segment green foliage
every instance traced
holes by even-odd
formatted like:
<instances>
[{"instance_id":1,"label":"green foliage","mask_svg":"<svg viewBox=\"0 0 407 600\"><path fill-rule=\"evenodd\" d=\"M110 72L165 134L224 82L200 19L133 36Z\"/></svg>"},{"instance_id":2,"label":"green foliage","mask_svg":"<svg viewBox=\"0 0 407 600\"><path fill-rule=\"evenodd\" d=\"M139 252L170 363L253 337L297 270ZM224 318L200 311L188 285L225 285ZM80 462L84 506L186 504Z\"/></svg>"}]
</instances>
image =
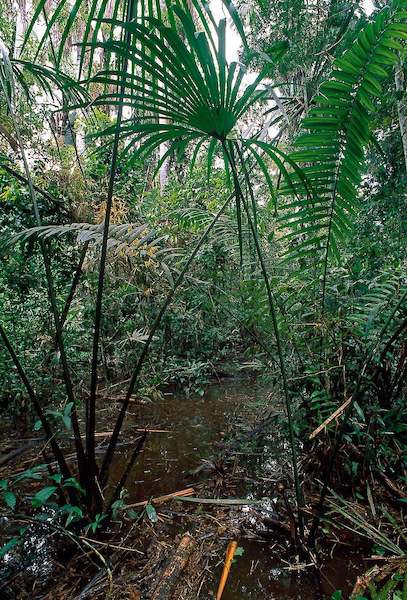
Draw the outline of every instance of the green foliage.
<instances>
[{"instance_id":1,"label":"green foliage","mask_svg":"<svg viewBox=\"0 0 407 600\"><path fill-rule=\"evenodd\" d=\"M158 522L158 517L156 511L154 507L151 503L148 503L145 508L145 511L148 518L151 522L152 523L154 524Z\"/></svg>"},{"instance_id":2,"label":"green foliage","mask_svg":"<svg viewBox=\"0 0 407 600\"><path fill-rule=\"evenodd\" d=\"M398 61L397 49L402 47L400 42L407 34L404 2L398 2L378 13L373 22L367 24L360 33L355 43L335 62L331 79L321 85L319 94L301 126L309 131L299 136L295 142L297 150L290 156L295 160L306 164L303 170L312 189L311 196L301 180L297 180L297 199L284 206L284 214L281 218L281 227L289 232L284 239L290 240L289 258L298 260L303 268L305 259L317 257L323 273L323 300L324 304L328 261L339 260L341 245L349 239L352 231L352 224L357 206L357 196L365 164L365 149L370 139L370 125L375 108L374 101L382 92L382 82L389 74L389 69ZM287 193L291 195L291 189L287 188ZM316 263L311 259L311 267Z\"/></svg>"},{"instance_id":3,"label":"green foliage","mask_svg":"<svg viewBox=\"0 0 407 600\"><path fill-rule=\"evenodd\" d=\"M78 131L86 130L85 153L35 141L46 128L42 115L25 127L23 141L34 158L29 166L36 193L29 193L7 139L14 129L9 114L4 144L10 157L0 158L2 260L0 268L1 325L6 329L39 399L46 419L56 440L72 426L89 376L88 354L94 330L93 387L130 377L139 394L153 399L167 383L201 394L220 362L231 358L264 366L269 382L280 386L277 363L281 369L295 471L298 436L313 456L316 474L337 438L338 420L345 418L342 438L345 460L331 473L357 490L358 497L370 503L369 492L360 484L375 471L398 480L405 467L406 428L403 422L405 365L404 328L405 255L402 242L405 229L399 218L405 204L403 155L394 114L395 100L390 76L407 35L405 0L398 0L375 14L372 20L357 19L357 3L325 3L319 16L303 3L277 3L258 2L258 8L265 19L272 9L288 21L269 24L278 35L249 49L233 4L226 2L243 40L244 52L239 63L226 63L226 20L215 23L206 6L194 1L195 16L183 1L161 13L161 3L150 3L144 18L124 19L118 1L109 15L106 4L62 1L54 9L36 47L38 62L10 60L2 49L2 100L21 127L24 112L33 113L20 91L35 93L38 87L50 98L63 89L65 108L92 108L79 118ZM124 507L121 495L108 512L100 505L89 512L84 497L93 493L87 476L77 479L57 473L33 496L31 509L60 505L57 514L66 527L84 524L94 534ZM50 316L40 251L44 244L51 257L57 315L65 314L61 327L77 402L61 387L61 343L58 352ZM28 413L25 390L5 353L0 353L1 397L9 412ZM86 82L79 83L63 72L63 48L81 18L84 25L78 80L87 72ZM0 483L4 507L13 512L22 500L19 483L44 477L35 467ZM55 69L43 65L43 53L55 28L61 27ZM350 411L329 422L314 446L307 437L351 397ZM154 176L166 162L171 175L166 189L159 191ZM287 156L299 118L307 111L293 152ZM252 83L246 84L245 67L261 65ZM36 227L30 212L36 201L44 223ZM271 124L281 126L275 143L266 142ZM94 299L99 290L100 320L94 325ZM280 76L285 90L292 85L291 97L278 97ZM329 79L320 84L331 62L331 54L337 55ZM158 519L150 502L144 511L152 523ZM40 0L34 13L33 24L46 4ZM103 222L108 214L112 224L105 236ZM96 64L98 51L103 50L104 66ZM322 286L322 312L315 288ZM147 368L138 379L148 348ZM304 44L304 65L297 62ZM211 226L204 245L200 236ZM106 245L106 262L98 252ZM77 286L70 288L76 270ZM39 431L43 418L33 425Z\"/></svg>"}]
</instances>

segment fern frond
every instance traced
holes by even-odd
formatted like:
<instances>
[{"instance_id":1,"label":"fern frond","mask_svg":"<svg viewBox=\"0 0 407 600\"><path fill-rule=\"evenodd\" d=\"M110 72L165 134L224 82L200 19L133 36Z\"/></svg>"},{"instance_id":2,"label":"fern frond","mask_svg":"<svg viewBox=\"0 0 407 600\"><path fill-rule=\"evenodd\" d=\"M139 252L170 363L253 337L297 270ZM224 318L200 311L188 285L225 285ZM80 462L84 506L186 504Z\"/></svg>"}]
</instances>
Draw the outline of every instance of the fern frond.
<instances>
[{"instance_id":1,"label":"fern frond","mask_svg":"<svg viewBox=\"0 0 407 600\"><path fill-rule=\"evenodd\" d=\"M370 139L370 122L382 90L382 83L397 60L397 50L402 47L399 41L407 38L406 12L407 0L400 0L379 12L374 20L366 25L351 48L333 63L332 77L322 85L308 116L302 121L302 128L308 131L298 136L291 159L304 165L303 170L312 189L311 195L295 172L292 176L297 191L296 197L284 207L280 220L280 225L290 246L286 254L287 260L300 262L302 268L316 260L322 268L322 297L324 305L327 270L330 260L339 261L341 247L351 235L353 218L358 206L358 192L365 164L365 149ZM292 197L292 190L286 186L281 192Z\"/></svg>"},{"instance_id":2,"label":"fern frond","mask_svg":"<svg viewBox=\"0 0 407 600\"><path fill-rule=\"evenodd\" d=\"M361 335L371 337L386 320L389 313L396 302L405 292L407 285L406 281L394 274L386 272L381 274L370 283L367 292L357 299L353 307L353 311L352 320L358 328ZM407 311L407 305L400 309Z\"/></svg>"}]
</instances>

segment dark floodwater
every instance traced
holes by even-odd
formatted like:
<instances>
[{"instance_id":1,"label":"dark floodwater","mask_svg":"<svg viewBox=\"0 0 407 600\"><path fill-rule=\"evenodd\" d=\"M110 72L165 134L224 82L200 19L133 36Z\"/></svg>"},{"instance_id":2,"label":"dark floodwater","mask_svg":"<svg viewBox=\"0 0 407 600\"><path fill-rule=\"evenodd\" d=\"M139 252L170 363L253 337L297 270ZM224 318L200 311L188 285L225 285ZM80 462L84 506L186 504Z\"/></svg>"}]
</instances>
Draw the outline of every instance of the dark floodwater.
<instances>
[{"instance_id":1,"label":"dark floodwater","mask_svg":"<svg viewBox=\"0 0 407 600\"><path fill-rule=\"evenodd\" d=\"M253 402L264 404L265 415L272 407L264 400L271 394L269 390L255 383L238 381L231 383L210 386L203 397L197 396L187 397L179 393L166 395L160 400L142 406L135 404L130 410L131 414L126 423L126 429L130 431L143 427L167 431L149 434L145 448L132 473L128 486L129 495L126 499L126 504L179 490L194 484L195 478L191 472L202 464L202 460L209 459L216 454L215 443L221 443L231 426ZM299 573L291 570L288 564L278 560L271 550L272 542L264 543L241 539L239 545L244 548L244 553L233 565L222 600L315 600L329 598L336 589L343 589L345 599L357 576L363 569L362 560L355 551L348 555L343 551L327 561L318 579L308 571ZM267 456L267 452L255 458L257 465L263 464L265 474L272 478L274 469L287 469L287 450L280 451L281 455ZM124 445L113 467L112 474L116 477L120 475L130 449ZM264 497L265 488L256 490L253 486L245 492L253 497ZM214 588L222 570L221 564L214 569ZM213 598L213 590L201 591L200 599ZM102 419L104 428L109 429L109 411L105 412ZM281 411L281 407L276 406L276 412Z\"/></svg>"},{"instance_id":2,"label":"dark floodwater","mask_svg":"<svg viewBox=\"0 0 407 600\"><path fill-rule=\"evenodd\" d=\"M264 391L258 385L249 386L236 383L210 386L203 396L186 396L179 393L165 395L163 399L140 406L135 404L130 410L130 415L126 423L126 428L131 431L137 428L146 427L153 430L164 430L164 432L149 433L145 447L132 473L127 485L128 492L127 503L144 500L152 496L160 496L192 485L196 479L191 471L205 466L202 461L216 455L216 443L221 443L231 423L247 404L247 400L260 401L264 396ZM112 473L115 478L120 474L131 449L125 446L114 464ZM109 428L109 424L105 422L103 426Z\"/></svg>"}]
</instances>

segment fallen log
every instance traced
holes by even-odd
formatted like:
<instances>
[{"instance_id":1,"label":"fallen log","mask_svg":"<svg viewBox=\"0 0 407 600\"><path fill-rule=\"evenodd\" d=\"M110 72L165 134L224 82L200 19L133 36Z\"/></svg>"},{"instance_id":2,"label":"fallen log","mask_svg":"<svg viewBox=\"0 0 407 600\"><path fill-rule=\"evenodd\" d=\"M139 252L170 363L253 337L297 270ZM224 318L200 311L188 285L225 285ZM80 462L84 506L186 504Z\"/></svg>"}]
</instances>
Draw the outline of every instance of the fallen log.
<instances>
[{"instance_id":1,"label":"fallen log","mask_svg":"<svg viewBox=\"0 0 407 600\"><path fill-rule=\"evenodd\" d=\"M189 533L185 533L182 538L174 555L169 558L159 579L150 596L150 600L171 600L172 594L182 572L185 568L196 546L196 543Z\"/></svg>"}]
</instances>

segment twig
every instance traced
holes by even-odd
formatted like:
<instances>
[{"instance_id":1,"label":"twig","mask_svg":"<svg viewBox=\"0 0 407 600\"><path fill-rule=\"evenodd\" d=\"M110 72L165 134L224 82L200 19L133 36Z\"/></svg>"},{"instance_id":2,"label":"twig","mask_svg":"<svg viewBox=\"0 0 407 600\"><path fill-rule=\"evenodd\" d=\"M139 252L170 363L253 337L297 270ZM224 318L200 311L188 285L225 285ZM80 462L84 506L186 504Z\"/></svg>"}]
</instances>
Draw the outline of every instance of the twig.
<instances>
[{"instance_id":1,"label":"twig","mask_svg":"<svg viewBox=\"0 0 407 600\"><path fill-rule=\"evenodd\" d=\"M352 400L352 395L320 425L308 436L310 440L314 438L328 425L336 418L343 413Z\"/></svg>"},{"instance_id":2,"label":"twig","mask_svg":"<svg viewBox=\"0 0 407 600\"><path fill-rule=\"evenodd\" d=\"M127 509L130 508L143 507L150 503L153 504L161 504L168 501L181 496L186 497L191 495L195 492L194 488L188 488L180 491L154 498L148 501L149 500L142 501L135 503L127 505L123 508Z\"/></svg>"},{"instance_id":3,"label":"twig","mask_svg":"<svg viewBox=\"0 0 407 600\"><path fill-rule=\"evenodd\" d=\"M131 552L137 553L144 556L144 552L141 551L134 548L132 548L114 544L102 542L98 540L91 539L84 536L79 536L79 540L80 539L86 542L91 542L92 544L96 544L104 547Z\"/></svg>"}]
</instances>

